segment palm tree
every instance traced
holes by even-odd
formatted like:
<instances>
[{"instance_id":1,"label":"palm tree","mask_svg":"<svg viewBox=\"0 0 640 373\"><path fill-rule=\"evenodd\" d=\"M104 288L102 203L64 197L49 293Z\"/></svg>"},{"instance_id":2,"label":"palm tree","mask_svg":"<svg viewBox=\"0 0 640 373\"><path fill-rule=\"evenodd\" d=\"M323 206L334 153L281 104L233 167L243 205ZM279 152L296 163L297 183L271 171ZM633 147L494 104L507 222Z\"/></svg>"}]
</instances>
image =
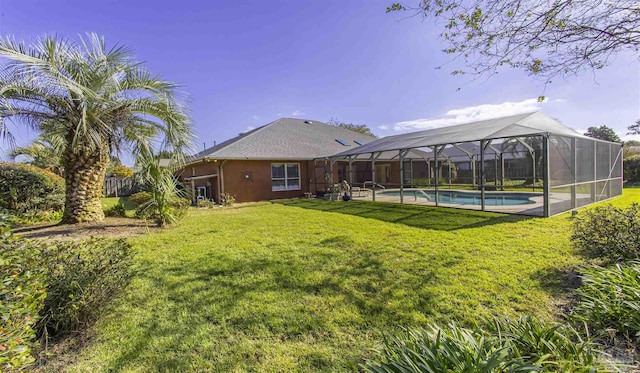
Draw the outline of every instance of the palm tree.
<instances>
[{"instance_id":1,"label":"palm tree","mask_svg":"<svg viewBox=\"0 0 640 373\"><path fill-rule=\"evenodd\" d=\"M30 145L22 147L17 147L12 149L9 155L14 161L20 156L25 156L29 159L25 163L48 170L60 176L64 176L60 157L62 144L54 139L49 139L45 136L41 136Z\"/></svg>"},{"instance_id":2,"label":"palm tree","mask_svg":"<svg viewBox=\"0 0 640 373\"><path fill-rule=\"evenodd\" d=\"M136 166L141 170L134 175L138 178L143 190L149 194L150 198L139 207L144 216L151 218L161 227L168 223L176 223L182 215L184 208L190 204L183 190L179 189L179 182L172 168L160 166L160 155L156 154L142 152L138 157ZM187 202L186 205L180 203L181 200Z\"/></svg>"},{"instance_id":3,"label":"palm tree","mask_svg":"<svg viewBox=\"0 0 640 373\"><path fill-rule=\"evenodd\" d=\"M155 145L181 153L192 143L192 125L178 97L176 85L162 80L133 60L131 50L119 45L107 50L103 38L92 33L78 43L63 38L45 37L30 46L0 37L0 56L7 61L0 69L0 133L7 134L7 124L26 125L46 135L60 140L63 144L61 158L66 186L66 197L62 223L72 223L103 220L104 216L100 202L103 179L111 155L126 147L138 154Z\"/></svg>"}]
</instances>

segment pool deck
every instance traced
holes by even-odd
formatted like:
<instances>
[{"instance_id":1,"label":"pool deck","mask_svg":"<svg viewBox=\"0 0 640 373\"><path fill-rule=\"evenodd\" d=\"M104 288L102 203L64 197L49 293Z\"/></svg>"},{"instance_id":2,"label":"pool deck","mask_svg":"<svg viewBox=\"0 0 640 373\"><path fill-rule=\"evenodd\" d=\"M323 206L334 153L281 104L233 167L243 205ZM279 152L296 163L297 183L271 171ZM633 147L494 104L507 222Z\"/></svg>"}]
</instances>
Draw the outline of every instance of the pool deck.
<instances>
[{"instance_id":1,"label":"pool deck","mask_svg":"<svg viewBox=\"0 0 640 373\"><path fill-rule=\"evenodd\" d=\"M543 216L543 197L542 192L520 191L486 191L485 195L523 194L528 195L533 195L529 199L534 203L517 205L485 205L485 211L515 214L519 214L539 216ZM436 206L436 202L417 197L415 191L424 191L424 189L406 188L403 192L404 195L402 203L408 204L430 206ZM398 192L399 194L400 189L386 189L384 190L376 190L375 197L375 202L384 202L401 203L399 195L391 195L380 192ZM477 205L446 203L440 202L437 206L445 207L460 208L472 210L481 210L481 206ZM373 193L371 192L365 195L363 194L353 196L354 200L373 201ZM479 195L479 191L448 189L444 189L440 191L447 192L476 193ZM433 188L426 191L433 192Z\"/></svg>"}]
</instances>

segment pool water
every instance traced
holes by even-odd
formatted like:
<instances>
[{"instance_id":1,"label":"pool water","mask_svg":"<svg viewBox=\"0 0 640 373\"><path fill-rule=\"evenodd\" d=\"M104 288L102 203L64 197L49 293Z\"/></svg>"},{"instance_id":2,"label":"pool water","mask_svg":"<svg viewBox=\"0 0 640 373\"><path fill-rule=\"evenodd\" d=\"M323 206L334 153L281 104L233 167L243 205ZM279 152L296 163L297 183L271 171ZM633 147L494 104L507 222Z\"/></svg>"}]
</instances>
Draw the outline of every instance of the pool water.
<instances>
[{"instance_id":1,"label":"pool water","mask_svg":"<svg viewBox=\"0 0 640 373\"><path fill-rule=\"evenodd\" d=\"M485 205L492 206L502 206L534 204L535 202L530 199L531 197L540 196L540 194L534 193L514 193L505 192L501 193L485 193ZM446 191L439 191L439 203L461 205L481 205L481 197L480 192L472 192L452 191L448 190ZM404 198L415 198L435 202L435 192L431 190L404 190ZM386 191L376 192L377 195L400 196L400 190L395 190L391 191Z\"/></svg>"}]
</instances>

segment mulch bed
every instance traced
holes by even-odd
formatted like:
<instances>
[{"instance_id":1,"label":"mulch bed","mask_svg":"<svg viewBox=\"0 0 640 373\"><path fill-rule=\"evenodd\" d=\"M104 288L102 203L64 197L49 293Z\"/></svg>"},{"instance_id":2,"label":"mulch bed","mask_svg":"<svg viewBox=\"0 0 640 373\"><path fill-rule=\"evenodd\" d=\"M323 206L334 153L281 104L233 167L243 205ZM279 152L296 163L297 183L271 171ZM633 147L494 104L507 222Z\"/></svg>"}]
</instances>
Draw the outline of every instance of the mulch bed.
<instances>
[{"instance_id":1,"label":"mulch bed","mask_svg":"<svg viewBox=\"0 0 640 373\"><path fill-rule=\"evenodd\" d=\"M103 222L97 222L83 223L68 225L60 225L56 223L44 223L32 225L20 226L12 229L14 235L32 239L83 239L93 237L122 238L146 234L158 231L163 229L157 227L151 222L139 219L129 218L106 217Z\"/></svg>"}]
</instances>

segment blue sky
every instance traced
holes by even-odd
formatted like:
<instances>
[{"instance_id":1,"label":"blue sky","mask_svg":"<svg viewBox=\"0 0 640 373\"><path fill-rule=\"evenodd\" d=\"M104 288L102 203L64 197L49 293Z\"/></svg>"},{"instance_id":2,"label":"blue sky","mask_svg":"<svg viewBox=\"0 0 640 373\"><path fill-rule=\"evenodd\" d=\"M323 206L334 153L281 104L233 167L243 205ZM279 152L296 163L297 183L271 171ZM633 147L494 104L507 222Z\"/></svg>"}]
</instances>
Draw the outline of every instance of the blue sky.
<instances>
[{"instance_id":1,"label":"blue sky","mask_svg":"<svg viewBox=\"0 0 640 373\"><path fill-rule=\"evenodd\" d=\"M0 0L0 35L11 35L20 40L31 40L42 34L57 34L71 37L88 32L95 32L104 36L107 42L125 44L135 50L137 58L165 79L180 83L188 97L198 138L196 148L200 150L205 142L208 146L282 117L297 117L326 121L330 119L369 125L377 135L386 135L539 109L580 132L590 126L608 125L622 135L640 116L640 65L637 54L619 54L612 65L594 74L589 72L567 80L557 79L545 89L542 83L513 70L504 70L487 81L451 76L449 72L459 67L454 61L437 70L451 58L441 52L445 45L438 39L438 27L417 17L405 18L403 14L385 14L385 8L391 1L373 0L331 1L74 1ZM36 135L16 128L18 143L25 144ZM535 101L542 93L549 98L544 104Z\"/></svg>"}]
</instances>

